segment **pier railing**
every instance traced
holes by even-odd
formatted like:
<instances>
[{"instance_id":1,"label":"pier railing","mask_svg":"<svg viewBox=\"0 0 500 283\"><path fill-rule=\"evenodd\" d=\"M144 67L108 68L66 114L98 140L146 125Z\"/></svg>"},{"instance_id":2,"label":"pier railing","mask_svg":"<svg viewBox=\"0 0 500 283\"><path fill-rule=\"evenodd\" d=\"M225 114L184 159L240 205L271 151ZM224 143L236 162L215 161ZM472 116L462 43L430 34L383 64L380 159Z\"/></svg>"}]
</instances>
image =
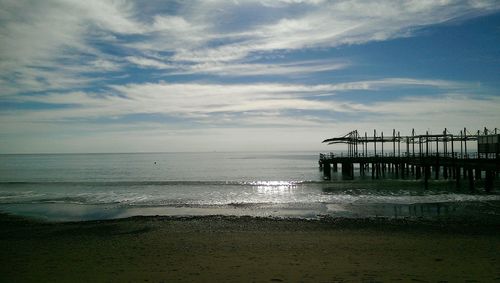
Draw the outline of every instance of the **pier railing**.
<instances>
[{"instance_id":1,"label":"pier railing","mask_svg":"<svg viewBox=\"0 0 500 283\"><path fill-rule=\"evenodd\" d=\"M351 157L355 158L364 157L390 157L411 158L434 157L446 158L463 159L497 159L497 157L492 155L483 155L476 153L472 153L462 154L458 152L448 153L428 153L430 154L422 153L401 153L400 155L391 153L376 153L360 153L351 155L343 153L336 153L331 152L327 153L320 153L320 160L326 159Z\"/></svg>"}]
</instances>

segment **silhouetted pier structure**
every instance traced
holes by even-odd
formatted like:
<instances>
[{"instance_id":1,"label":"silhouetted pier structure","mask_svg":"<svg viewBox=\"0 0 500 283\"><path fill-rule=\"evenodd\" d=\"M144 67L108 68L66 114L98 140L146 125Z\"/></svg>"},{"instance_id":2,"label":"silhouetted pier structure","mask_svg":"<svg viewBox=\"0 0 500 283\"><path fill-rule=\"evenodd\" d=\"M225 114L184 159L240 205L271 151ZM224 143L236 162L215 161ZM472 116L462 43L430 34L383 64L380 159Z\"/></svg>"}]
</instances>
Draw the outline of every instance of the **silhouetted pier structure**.
<instances>
[{"instance_id":1,"label":"silhouetted pier structure","mask_svg":"<svg viewBox=\"0 0 500 283\"><path fill-rule=\"evenodd\" d=\"M334 144L348 144L348 152L337 155L332 153L326 154L320 154L319 164L325 180L331 180L331 171L337 172L340 163L343 177L348 179L354 177L354 165L359 163L359 175L364 176L371 173L372 180L382 178L389 172L396 178L413 178L423 180L424 187L428 188L429 179L448 179L456 181L456 187L461 187L461 183L467 183L471 190L475 190L475 181L484 178L484 186L487 191L493 189L495 179L500 171L500 135L495 127L494 132L486 129L472 134L465 129L458 135L454 135L445 128L442 134L429 134L417 135L413 129L411 136L402 136L393 129L392 136L384 136L383 131L378 136L375 129L371 137L365 132L363 137L356 129L343 136L324 140L323 143ZM475 142L472 148L470 142Z\"/></svg>"}]
</instances>

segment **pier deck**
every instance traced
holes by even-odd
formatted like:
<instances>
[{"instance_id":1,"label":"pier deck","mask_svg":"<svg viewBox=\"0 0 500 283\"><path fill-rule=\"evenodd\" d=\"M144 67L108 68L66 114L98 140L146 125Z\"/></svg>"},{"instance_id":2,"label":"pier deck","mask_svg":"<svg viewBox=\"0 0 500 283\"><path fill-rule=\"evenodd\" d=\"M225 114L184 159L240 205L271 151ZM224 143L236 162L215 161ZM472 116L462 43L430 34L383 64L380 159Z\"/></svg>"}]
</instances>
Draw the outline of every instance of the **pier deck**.
<instances>
[{"instance_id":1,"label":"pier deck","mask_svg":"<svg viewBox=\"0 0 500 283\"><path fill-rule=\"evenodd\" d=\"M330 180L332 171L337 172L339 163L341 166L343 178L354 178L354 164L359 165L359 173L362 177L370 171L373 179L378 179L384 177L386 172L392 172L395 177L422 179L425 187L428 188L428 179L448 179L456 181L456 187L461 187L464 179L471 190L475 190L475 181L484 178L484 186L487 191L492 190L500 169L500 159L497 144L485 148L481 143L476 147L479 151L470 153L467 149L467 142L482 140L491 136L496 139L490 139L498 144L500 138L498 134L488 135L487 129L482 135L478 130L477 135L467 135L466 129L458 135L449 134L445 128L444 134L434 135L416 135L413 130L411 136L402 137L394 131L392 137L377 136L375 130L373 138L368 139L366 132L364 138L359 135L357 131L353 131L342 137L328 139L324 141L330 144L343 143L348 144L348 150L346 154L342 153L337 155L332 153L320 154L319 161L320 167L323 171L325 180ZM384 143L392 143L392 150L384 151ZM406 143L406 152L401 152L401 142ZM373 150L369 153L368 146L372 142ZM377 154L377 142L380 148ZM436 146L432 149L431 144Z\"/></svg>"}]
</instances>

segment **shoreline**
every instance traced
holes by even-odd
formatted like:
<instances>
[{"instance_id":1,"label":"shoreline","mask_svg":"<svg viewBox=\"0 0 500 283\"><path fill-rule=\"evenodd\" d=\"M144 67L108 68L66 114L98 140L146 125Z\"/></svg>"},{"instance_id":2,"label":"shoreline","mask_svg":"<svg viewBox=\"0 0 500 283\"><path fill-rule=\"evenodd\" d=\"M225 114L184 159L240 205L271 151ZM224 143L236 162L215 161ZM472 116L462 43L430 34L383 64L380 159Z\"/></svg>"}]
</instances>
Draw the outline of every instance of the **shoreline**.
<instances>
[{"instance_id":1,"label":"shoreline","mask_svg":"<svg viewBox=\"0 0 500 283\"><path fill-rule=\"evenodd\" d=\"M0 214L0 252L2 281L39 282L43 281L62 282L72 281L153 282L201 282L214 281L273 282L302 281L306 282L371 281L464 281L468 280L489 281L500 280L500 243L498 223L472 223L466 219L458 220L422 220L377 218L355 219L325 217L318 220L222 216L169 217L163 216L138 216L120 219L71 222L47 222L9 215Z\"/></svg>"},{"instance_id":2,"label":"shoreline","mask_svg":"<svg viewBox=\"0 0 500 283\"><path fill-rule=\"evenodd\" d=\"M206 217L215 215L241 217L307 219L320 220L324 218L368 219L373 218L404 219L415 221L426 220L460 221L496 223L500 223L500 201L487 199L482 201L439 202L429 203L423 202L407 203L389 202L371 203L358 202L350 203L329 203L325 202L315 203L238 203L215 205L178 205L144 206L109 204L51 203L12 203L0 204L0 213L15 215L52 222L66 222L121 219L138 216L181 217Z\"/></svg>"},{"instance_id":3,"label":"shoreline","mask_svg":"<svg viewBox=\"0 0 500 283\"><path fill-rule=\"evenodd\" d=\"M278 224L283 225L296 224L302 227L309 225L316 229L322 228L328 230L345 229L362 230L366 229L403 231L407 230L418 231L432 231L442 233L489 234L497 234L500 229L500 219L494 218L488 218L481 220L477 218L463 217L390 217L381 216L365 217L339 217L328 215L318 215L314 218L294 217L268 216L234 215L136 215L118 218L65 221L53 221L49 219L45 219L8 213L0 212L0 225L4 228L30 226L51 226L56 227L75 226L108 225L132 222L138 222L148 223L152 222L163 223L173 222L186 223L192 222L229 223L238 224L237 228L247 228L244 230L260 230L260 226L253 226L247 224Z\"/></svg>"}]
</instances>

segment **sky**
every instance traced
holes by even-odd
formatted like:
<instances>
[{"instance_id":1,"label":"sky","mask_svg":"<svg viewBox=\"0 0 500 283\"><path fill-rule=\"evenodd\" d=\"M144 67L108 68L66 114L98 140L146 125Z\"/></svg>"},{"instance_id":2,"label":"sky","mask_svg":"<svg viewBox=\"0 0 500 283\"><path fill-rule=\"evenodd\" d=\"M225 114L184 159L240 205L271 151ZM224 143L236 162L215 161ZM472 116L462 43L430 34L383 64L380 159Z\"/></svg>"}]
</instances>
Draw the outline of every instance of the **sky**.
<instances>
[{"instance_id":1,"label":"sky","mask_svg":"<svg viewBox=\"0 0 500 283\"><path fill-rule=\"evenodd\" d=\"M417 133L450 131L456 133L465 127L472 133L485 127L491 130L500 125L500 3L494 0L460 1L341 1L303 0L223 1L219 0L151 1L52 0L40 1L0 0L0 153L181 152L307 150L328 150L333 148L320 142L327 138L344 135L352 130L373 133L373 128L388 135L395 129L405 136L414 128Z\"/></svg>"}]
</instances>

